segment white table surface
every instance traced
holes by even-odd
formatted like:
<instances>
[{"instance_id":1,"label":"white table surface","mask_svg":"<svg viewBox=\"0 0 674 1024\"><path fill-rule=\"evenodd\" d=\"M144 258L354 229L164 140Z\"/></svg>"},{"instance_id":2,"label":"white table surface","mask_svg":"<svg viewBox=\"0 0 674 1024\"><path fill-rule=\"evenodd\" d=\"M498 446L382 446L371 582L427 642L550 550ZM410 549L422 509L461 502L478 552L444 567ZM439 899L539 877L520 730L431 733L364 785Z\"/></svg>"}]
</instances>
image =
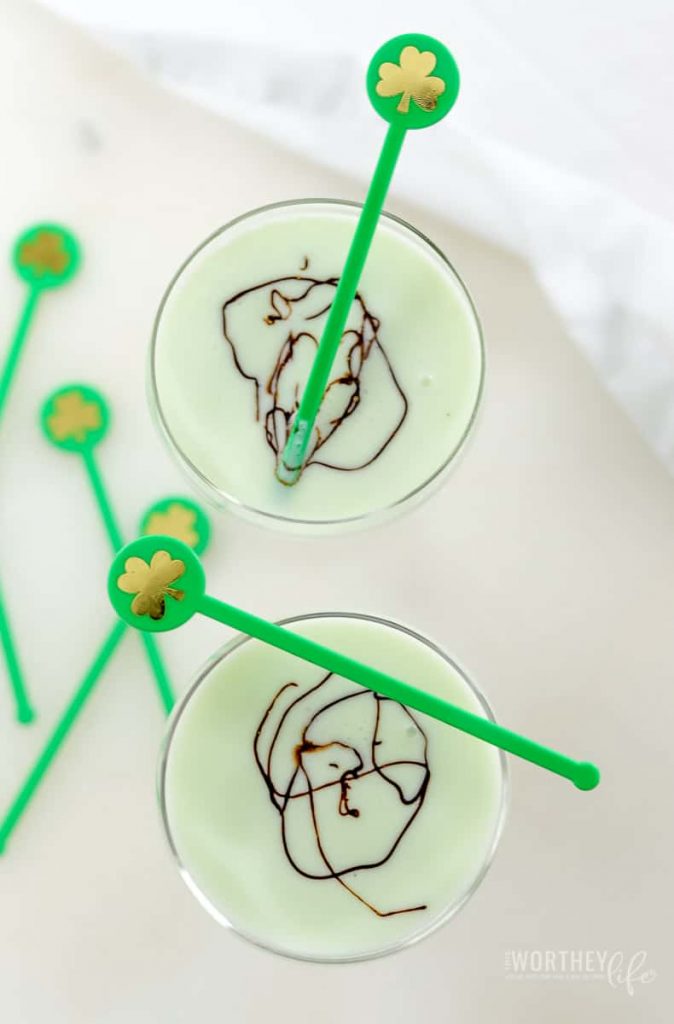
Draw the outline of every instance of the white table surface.
<instances>
[{"instance_id":1,"label":"white table surface","mask_svg":"<svg viewBox=\"0 0 674 1024\"><path fill-rule=\"evenodd\" d=\"M154 799L154 765L164 720L136 637L125 642L0 862L0 1020L5 1024L151 1024L319 1020L325 1024L416 1021L657 1022L671 1018L672 780L674 486L569 342L524 265L394 200L389 206L432 235L463 273L481 311L488 348L488 385L482 420L466 458L442 491L411 515L375 532L317 541L284 538L220 515L208 561L210 589L270 617L310 610L355 609L403 619L450 650L487 691L502 721L603 767L603 785L590 795L521 763L512 763L512 807L500 851L479 893L447 928L400 956L344 969L288 962L251 948L213 923L184 888L163 845ZM359 189L159 90L134 71L40 9L19 0L3 0L0 39L0 245L5 252L22 226L41 219L58 219L76 229L86 250L86 264L74 284L44 300L0 433L0 567L39 720L28 728L14 725L4 671L0 670L0 806L5 806L111 623L103 583L110 555L79 462L46 446L36 426L36 412L48 391L75 378L93 383L110 396L116 422L99 455L126 533L133 535L141 511L162 494L187 490L150 424L143 391L148 332L163 286L186 252L217 225L249 207L293 196L360 196ZM645 951L656 980L629 993L604 981L514 980L507 977L503 957L511 949ZM161 641L177 688L182 691L199 665L228 635L202 620ZM0 327L8 339L22 291L8 268L0 276ZM353 572L362 574L354 602Z\"/></svg>"}]
</instances>

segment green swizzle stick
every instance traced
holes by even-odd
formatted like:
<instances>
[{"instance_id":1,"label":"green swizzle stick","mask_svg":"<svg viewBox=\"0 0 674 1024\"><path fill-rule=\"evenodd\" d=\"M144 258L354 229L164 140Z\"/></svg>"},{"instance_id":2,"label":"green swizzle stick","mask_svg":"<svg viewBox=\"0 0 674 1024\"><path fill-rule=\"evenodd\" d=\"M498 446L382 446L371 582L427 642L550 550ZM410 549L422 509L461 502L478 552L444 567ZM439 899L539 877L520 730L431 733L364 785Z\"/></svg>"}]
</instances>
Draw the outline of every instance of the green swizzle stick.
<instances>
[{"instance_id":1,"label":"green swizzle stick","mask_svg":"<svg viewBox=\"0 0 674 1024\"><path fill-rule=\"evenodd\" d=\"M22 724L27 724L33 721L36 715L29 697L23 671L14 640L6 603L0 585L0 644L2 648L15 704L15 712L17 721Z\"/></svg>"},{"instance_id":2,"label":"green swizzle stick","mask_svg":"<svg viewBox=\"0 0 674 1024\"><path fill-rule=\"evenodd\" d=\"M84 676L18 791L4 817L0 822L0 855L4 852L8 840L18 824L50 766L81 713L101 676L104 669L117 648L126 631L124 623L118 622L109 633Z\"/></svg>"},{"instance_id":3,"label":"green swizzle stick","mask_svg":"<svg viewBox=\"0 0 674 1024\"><path fill-rule=\"evenodd\" d=\"M82 458L93 493L114 554L124 543L95 455L95 449L107 432L109 421L109 413L107 405L101 394L89 387L79 384L68 384L49 396L42 409L41 422L45 435L50 442L63 450L78 454ZM157 687L162 704L167 714L173 708L175 698L161 655L152 637L143 636L144 647Z\"/></svg>"},{"instance_id":4,"label":"green swizzle stick","mask_svg":"<svg viewBox=\"0 0 674 1024\"><path fill-rule=\"evenodd\" d=\"M406 34L391 39L378 50L370 63L367 75L367 93L376 111L390 125L367 194L305 388L277 469L277 476L281 483L291 486L300 479L314 431L314 424L322 403L330 375L396 165L407 131L424 128L436 123L449 113L457 98L459 89L459 73L453 57L444 45L430 36L419 34Z\"/></svg>"},{"instance_id":5,"label":"green swizzle stick","mask_svg":"<svg viewBox=\"0 0 674 1024\"><path fill-rule=\"evenodd\" d=\"M25 778L0 824L0 855L4 852L9 839L22 818L48 770L83 711L128 628L124 622L117 622L107 635ZM140 525L141 534L149 535L169 531L172 537L178 537L197 553L203 553L210 539L210 528L208 520L200 507L185 498L169 497L157 502L145 512Z\"/></svg>"},{"instance_id":6,"label":"green swizzle stick","mask_svg":"<svg viewBox=\"0 0 674 1024\"><path fill-rule=\"evenodd\" d=\"M45 292L61 286L69 281L78 270L81 260L79 244L74 236L63 227L53 224L39 224L23 232L14 245L12 260L15 271L28 287L26 298L0 376L0 417L4 411L5 404L40 300Z\"/></svg>"},{"instance_id":7,"label":"green swizzle stick","mask_svg":"<svg viewBox=\"0 0 674 1024\"><path fill-rule=\"evenodd\" d=\"M12 263L16 272L27 286L27 295L0 373L0 422L4 413L8 398L38 305L43 294L68 282L76 272L81 262L79 245L74 236L63 227L53 224L38 224L23 232L15 243L12 254ZM3 651L15 703L17 720L24 725L35 719L35 712L30 701L3 594L0 585L0 645Z\"/></svg>"},{"instance_id":8,"label":"green swizzle stick","mask_svg":"<svg viewBox=\"0 0 674 1024\"><path fill-rule=\"evenodd\" d=\"M205 576L200 560L189 547L170 537L153 536L139 539L117 553L109 573L108 594L117 613L127 624L151 633L171 630L185 623L197 612L338 675L342 676L386 697L430 716L572 781L578 789L591 790L599 783L599 771L592 763L577 761L416 687L280 626L211 597L205 593Z\"/></svg>"}]
</instances>

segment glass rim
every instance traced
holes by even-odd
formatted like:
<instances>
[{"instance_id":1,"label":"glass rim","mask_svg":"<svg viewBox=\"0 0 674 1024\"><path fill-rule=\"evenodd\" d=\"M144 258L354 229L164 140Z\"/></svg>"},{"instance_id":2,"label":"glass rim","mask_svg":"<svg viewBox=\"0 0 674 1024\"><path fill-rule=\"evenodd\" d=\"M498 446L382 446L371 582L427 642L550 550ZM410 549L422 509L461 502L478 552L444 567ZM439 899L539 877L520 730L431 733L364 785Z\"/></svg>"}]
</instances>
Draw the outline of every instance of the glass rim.
<instances>
[{"instance_id":1,"label":"glass rim","mask_svg":"<svg viewBox=\"0 0 674 1024\"><path fill-rule=\"evenodd\" d=\"M304 954L293 952L261 939L232 923L198 885L181 857L172 833L166 801L166 775L172 743L181 718L192 698L214 668L230 654L254 638L246 634L238 633L207 659L186 691L172 710L160 748L157 769L157 795L164 836L181 878L193 896L218 924L260 949L296 961L318 963L354 963L377 959L406 949L431 935L453 918L466 904L481 885L492 863L504 829L510 798L510 779L507 759L502 749L494 747L499 759L501 794L496 823L490 842L479 870L459 898L449 905L428 924L411 935L372 952L334 956ZM278 620L277 625L284 626L319 619L353 619L374 623L399 631L433 651L457 673L477 700L486 717L492 722L496 721L492 707L482 691L446 651L426 636L395 620L363 612L336 612L298 614Z\"/></svg>"},{"instance_id":2,"label":"glass rim","mask_svg":"<svg viewBox=\"0 0 674 1024\"><path fill-rule=\"evenodd\" d=\"M222 225L197 245L180 265L171 278L163 294L153 323L149 354L147 385L150 409L162 437L189 477L195 481L216 507L227 505L253 518L288 527L305 527L319 529L350 525L366 524L371 519L393 513L431 487L457 460L474 428L483 398L486 367L486 354L481 321L471 295L465 283L446 255L433 241L403 218L384 210L380 217L408 231L431 250L457 282L467 302L476 327L480 357L480 371L477 391L472 411L464 430L450 454L427 479L393 502L350 516L340 516L329 519L302 518L278 514L250 505L216 485L199 469L185 452L172 434L160 402L156 368L157 339L164 309L174 287L190 263L217 238L241 223L258 215L295 206L326 205L360 210L363 204L356 201L332 198L301 198L273 202L248 210Z\"/></svg>"}]
</instances>

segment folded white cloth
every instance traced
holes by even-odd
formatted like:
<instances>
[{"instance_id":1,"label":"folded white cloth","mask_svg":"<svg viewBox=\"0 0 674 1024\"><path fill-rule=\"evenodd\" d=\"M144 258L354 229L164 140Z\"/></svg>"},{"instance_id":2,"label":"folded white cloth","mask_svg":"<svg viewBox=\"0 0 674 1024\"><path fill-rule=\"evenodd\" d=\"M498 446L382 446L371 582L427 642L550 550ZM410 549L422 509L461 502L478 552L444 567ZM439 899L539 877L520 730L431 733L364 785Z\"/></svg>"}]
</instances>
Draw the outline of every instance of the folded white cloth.
<instances>
[{"instance_id":1,"label":"folded white cloth","mask_svg":"<svg viewBox=\"0 0 674 1024\"><path fill-rule=\"evenodd\" d=\"M390 0L384 12L356 0L325 6L302 0L247 0L246 5L200 0L174 7L154 0L45 0L49 5L81 21L168 86L319 161L365 179L370 175L383 132L367 102L362 75L369 56L384 39L413 27L444 39L456 55L463 75L463 91L455 111L441 128L417 133L413 156L402 153L394 191L525 257L580 348L663 460L674 472L674 289L669 282L674 264L674 204L668 185L674 159L663 133L674 92L665 44L674 27L674 8L655 0L643 0L638 29L625 0L598 0L591 8L577 0L563 5L563 19L553 5L509 5L507 14L492 1L480 4L490 15L477 13L475 2L428 0L418 20L401 0Z\"/></svg>"}]
</instances>

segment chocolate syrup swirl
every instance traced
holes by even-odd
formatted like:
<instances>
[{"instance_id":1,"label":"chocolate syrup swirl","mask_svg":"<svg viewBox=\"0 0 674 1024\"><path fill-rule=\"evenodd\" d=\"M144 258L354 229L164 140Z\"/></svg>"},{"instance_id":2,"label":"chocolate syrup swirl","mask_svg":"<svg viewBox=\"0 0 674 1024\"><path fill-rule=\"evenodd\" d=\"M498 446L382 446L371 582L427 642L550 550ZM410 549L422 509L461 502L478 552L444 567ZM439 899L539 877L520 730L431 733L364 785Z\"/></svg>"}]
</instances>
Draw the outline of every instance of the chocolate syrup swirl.
<instances>
[{"instance_id":1,"label":"chocolate syrup swirl","mask_svg":"<svg viewBox=\"0 0 674 1024\"><path fill-rule=\"evenodd\" d=\"M373 871L390 861L422 809L431 775L428 759L428 738L414 716L405 706L365 690L355 690L330 673L298 697L292 695L298 684L290 681L278 691L267 708L255 734L253 752L272 804L281 817L281 840L287 860L302 877L315 880L334 880L375 915L381 918L428 909L425 904L382 910L356 890L355 873ZM377 828L373 828L369 817L377 815ZM358 702L357 714L352 702Z\"/></svg>"},{"instance_id":2,"label":"chocolate syrup swirl","mask_svg":"<svg viewBox=\"0 0 674 1024\"><path fill-rule=\"evenodd\" d=\"M336 290L339 278L318 279L304 273L309 267L309 256L304 256L299 273L259 283L230 297L222 307L224 337L231 348L235 369L254 386L255 419L262 424L265 440L278 460L283 452ZM399 431L408 413L407 399L378 336L382 322L369 311L360 292L354 299L319 415L316 421L305 465L314 464L341 471L353 471L367 467L381 455ZM359 423L358 434L340 451L322 450L363 403L367 414ZM376 394L369 396L364 371L368 364L377 383ZM251 326L269 328L268 337L251 334Z\"/></svg>"}]
</instances>

